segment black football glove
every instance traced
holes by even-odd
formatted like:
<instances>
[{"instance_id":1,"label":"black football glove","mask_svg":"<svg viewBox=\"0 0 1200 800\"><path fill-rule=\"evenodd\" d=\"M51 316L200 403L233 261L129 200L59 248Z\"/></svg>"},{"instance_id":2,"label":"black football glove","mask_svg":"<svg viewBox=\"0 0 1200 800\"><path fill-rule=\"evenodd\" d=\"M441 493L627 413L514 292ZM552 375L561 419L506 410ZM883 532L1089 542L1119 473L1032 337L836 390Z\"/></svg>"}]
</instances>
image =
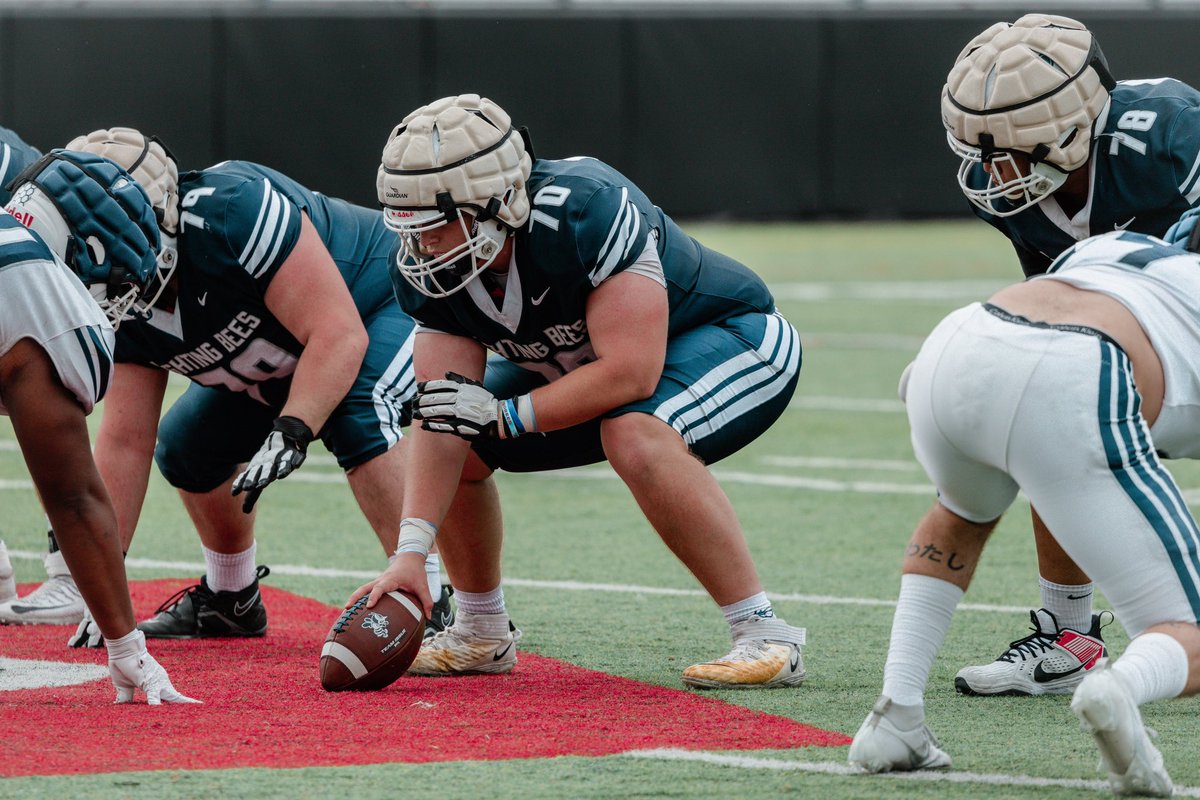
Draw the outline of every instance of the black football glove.
<instances>
[{"instance_id":1,"label":"black football glove","mask_svg":"<svg viewBox=\"0 0 1200 800\"><path fill-rule=\"evenodd\" d=\"M303 421L291 416L281 416L274 421L272 431L246 468L232 483L232 496L246 492L243 504L243 513L250 513L263 489L271 482L284 478L305 462L307 446L315 436Z\"/></svg>"}]
</instances>

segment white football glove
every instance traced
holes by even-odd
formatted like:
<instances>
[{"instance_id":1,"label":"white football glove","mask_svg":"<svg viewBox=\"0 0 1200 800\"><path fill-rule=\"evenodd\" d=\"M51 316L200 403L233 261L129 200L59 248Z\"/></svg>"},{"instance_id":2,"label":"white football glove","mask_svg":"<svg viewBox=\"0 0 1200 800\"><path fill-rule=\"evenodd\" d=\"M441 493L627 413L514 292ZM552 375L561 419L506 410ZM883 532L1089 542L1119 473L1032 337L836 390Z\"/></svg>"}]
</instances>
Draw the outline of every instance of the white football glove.
<instances>
[{"instance_id":1,"label":"white football glove","mask_svg":"<svg viewBox=\"0 0 1200 800\"><path fill-rule=\"evenodd\" d=\"M464 439L489 438L510 439L537 430L529 394L513 400L499 400L480 383L453 372L447 372L444 380L432 380L419 383L413 411L413 419L420 419L424 430L454 434Z\"/></svg>"},{"instance_id":2,"label":"white football glove","mask_svg":"<svg viewBox=\"0 0 1200 800\"><path fill-rule=\"evenodd\" d=\"M446 373L445 380L432 380L419 383L413 411L414 419L422 419L422 429L438 432L451 433L466 439L483 438L506 438L504 427L500 423L500 405L493 394L480 383L455 373Z\"/></svg>"},{"instance_id":3,"label":"white football glove","mask_svg":"<svg viewBox=\"0 0 1200 800\"><path fill-rule=\"evenodd\" d=\"M144 691L149 705L159 705L163 702L172 703L200 703L200 701L183 695L174 688L166 671L146 650L144 633L137 629L117 640L105 640L108 650L109 671L116 693L114 704L132 703L136 689Z\"/></svg>"},{"instance_id":4,"label":"white football glove","mask_svg":"<svg viewBox=\"0 0 1200 800\"><path fill-rule=\"evenodd\" d=\"M232 496L247 492L243 504L243 513L250 513L263 489L272 482L286 477L303 464L306 458L306 448L315 436L303 421L291 416L281 416L275 420L272 431L246 468L232 483Z\"/></svg>"},{"instance_id":5,"label":"white football glove","mask_svg":"<svg viewBox=\"0 0 1200 800\"><path fill-rule=\"evenodd\" d=\"M68 648L98 648L102 646L102 634L89 609L85 605L83 617L76 630L68 640Z\"/></svg>"}]
</instances>

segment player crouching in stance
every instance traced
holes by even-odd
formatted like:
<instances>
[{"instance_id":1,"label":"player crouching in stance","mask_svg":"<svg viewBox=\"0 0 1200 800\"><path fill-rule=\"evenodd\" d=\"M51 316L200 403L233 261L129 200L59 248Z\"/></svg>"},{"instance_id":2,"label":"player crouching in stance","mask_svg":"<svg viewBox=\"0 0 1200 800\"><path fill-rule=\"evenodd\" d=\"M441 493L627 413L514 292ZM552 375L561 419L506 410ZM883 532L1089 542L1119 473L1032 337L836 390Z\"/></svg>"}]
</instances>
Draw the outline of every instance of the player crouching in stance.
<instances>
[{"instance_id":1,"label":"player crouching in stance","mask_svg":"<svg viewBox=\"0 0 1200 800\"><path fill-rule=\"evenodd\" d=\"M312 191L273 169L241 160L180 174L172 154L156 139L131 128L100 129L70 142L69 149L102 155L125 167L150 197L163 241L177 256L167 290L145 317L125 323L116 335L114 384L97 434L96 461L111 493L126 548L137 527L152 462L177 491L200 537L206 569L200 581L164 601L153 618L138 624L148 638L260 637L268 632L267 610L258 585L269 569L256 565L256 502L263 489L302 466L310 442L319 437L340 465L362 513L390 556L400 524L403 477L402 427L408 424L408 403L416 388L410 361L413 321L396 305L386 266L395 240L380 212ZM438 577L438 560L432 557L425 567L428 589L441 595L429 628L452 618L448 595ZM191 384L163 415L169 372L185 376ZM74 644L91 641L85 619Z\"/></svg>"},{"instance_id":2,"label":"player crouching in stance","mask_svg":"<svg viewBox=\"0 0 1200 800\"><path fill-rule=\"evenodd\" d=\"M786 407L798 379L801 347L795 330L778 314L765 284L750 269L690 239L628 179L596 159L537 160L502 108L476 94L445 98L410 113L389 137L376 183L387 221L401 235L393 280L400 303L419 322L413 357L419 382L409 458L398 558L380 577L356 591L350 600L403 587L430 603L420 572L424 556L437 533L459 604L459 621L424 645L409 673L439 675L511 671L518 636L505 611L500 575L501 523L492 470L535 471L609 461L665 543L691 570L726 614L735 647L726 657L687 668L683 682L697 688L751 688L800 684L805 675L800 651L805 633L776 617L762 588L733 507L705 466L739 449L763 433ZM484 380L487 349L505 358L488 361Z\"/></svg>"},{"instance_id":3,"label":"player crouching in stance","mask_svg":"<svg viewBox=\"0 0 1200 800\"><path fill-rule=\"evenodd\" d=\"M20 206L20 220L0 211L0 412L9 415L19 444L66 561L104 639L117 703L132 702L136 689L146 693L149 704L197 702L175 691L164 668L147 652L143 633L136 629L113 507L92 456L85 417L103 396L112 377L114 327L136 310L157 285L159 239L154 217L145 194L122 169L101 157L55 151L29 166L15 181L14 204ZM92 246L101 233L111 245L103 249Z\"/></svg>"},{"instance_id":4,"label":"player crouching in stance","mask_svg":"<svg viewBox=\"0 0 1200 800\"><path fill-rule=\"evenodd\" d=\"M992 529L1021 489L1037 508L1069 556L1093 577L1132 639L1124 655L1091 668L1075 690L1070 708L1095 738L1115 792L1167 797L1173 785L1142 723L1139 706L1150 701L1198 692L1200 683L1200 530L1160 456L1200 457L1200 367L1200 257L1151 236L1121 231L1087 240L1064 252L1046 273L951 314L930 335L910 370L905 392L915 454L938 489L939 500L917 526L907 549L880 699L858 731L849 752L850 762L872 772L949 766L951 760L925 725L923 696L930 669ZM1089 667L1101 655L1099 646L1077 656Z\"/></svg>"}]
</instances>

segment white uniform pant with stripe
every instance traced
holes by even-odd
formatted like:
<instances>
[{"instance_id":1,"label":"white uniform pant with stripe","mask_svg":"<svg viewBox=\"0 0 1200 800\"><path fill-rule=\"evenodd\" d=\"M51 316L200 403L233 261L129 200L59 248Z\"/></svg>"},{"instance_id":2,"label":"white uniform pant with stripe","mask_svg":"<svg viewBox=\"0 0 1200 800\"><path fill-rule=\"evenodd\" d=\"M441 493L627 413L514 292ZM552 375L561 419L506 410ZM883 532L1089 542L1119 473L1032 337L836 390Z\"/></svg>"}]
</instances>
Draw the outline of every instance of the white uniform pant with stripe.
<instances>
[{"instance_id":1,"label":"white uniform pant with stripe","mask_svg":"<svg viewBox=\"0 0 1200 800\"><path fill-rule=\"evenodd\" d=\"M1037 325L978 303L950 314L929 336L911 369L906 398L916 456L937 487L942 505L973 523L998 519L1022 489L1065 551L1093 578L1132 637L1159 622L1200 620L1200 533L1174 479L1157 457L1145 422L1128 357L1111 339L1083 327Z\"/></svg>"}]
</instances>

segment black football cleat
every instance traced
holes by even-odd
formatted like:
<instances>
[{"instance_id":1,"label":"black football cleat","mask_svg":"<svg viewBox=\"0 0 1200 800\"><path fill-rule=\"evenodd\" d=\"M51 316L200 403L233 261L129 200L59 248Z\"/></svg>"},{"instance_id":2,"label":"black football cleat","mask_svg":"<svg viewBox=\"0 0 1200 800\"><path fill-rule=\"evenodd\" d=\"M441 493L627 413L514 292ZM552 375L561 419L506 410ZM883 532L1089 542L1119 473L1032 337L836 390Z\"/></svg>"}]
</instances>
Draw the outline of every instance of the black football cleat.
<instances>
[{"instance_id":1,"label":"black football cleat","mask_svg":"<svg viewBox=\"0 0 1200 800\"><path fill-rule=\"evenodd\" d=\"M433 605L431 617L426 621L425 629L423 638L427 640L440 631L447 629L454 623L455 615L450 599L454 592L452 587L448 584L442 584L440 595Z\"/></svg>"},{"instance_id":2,"label":"black football cleat","mask_svg":"<svg viewBox=\"0 0 1200 800\"><path fill-rule=\"evenodd\" d=\"M200 583L180 590L170 597L157 609L154 617L137 625L147 638L178 639L226 637L262 637L267 632L267 614L259 589L259 581L270 574L269 567L258 565L254 583L239 591L212 591L207 584L206 577L202 577Z\"/></svg>"}]
</instances>

